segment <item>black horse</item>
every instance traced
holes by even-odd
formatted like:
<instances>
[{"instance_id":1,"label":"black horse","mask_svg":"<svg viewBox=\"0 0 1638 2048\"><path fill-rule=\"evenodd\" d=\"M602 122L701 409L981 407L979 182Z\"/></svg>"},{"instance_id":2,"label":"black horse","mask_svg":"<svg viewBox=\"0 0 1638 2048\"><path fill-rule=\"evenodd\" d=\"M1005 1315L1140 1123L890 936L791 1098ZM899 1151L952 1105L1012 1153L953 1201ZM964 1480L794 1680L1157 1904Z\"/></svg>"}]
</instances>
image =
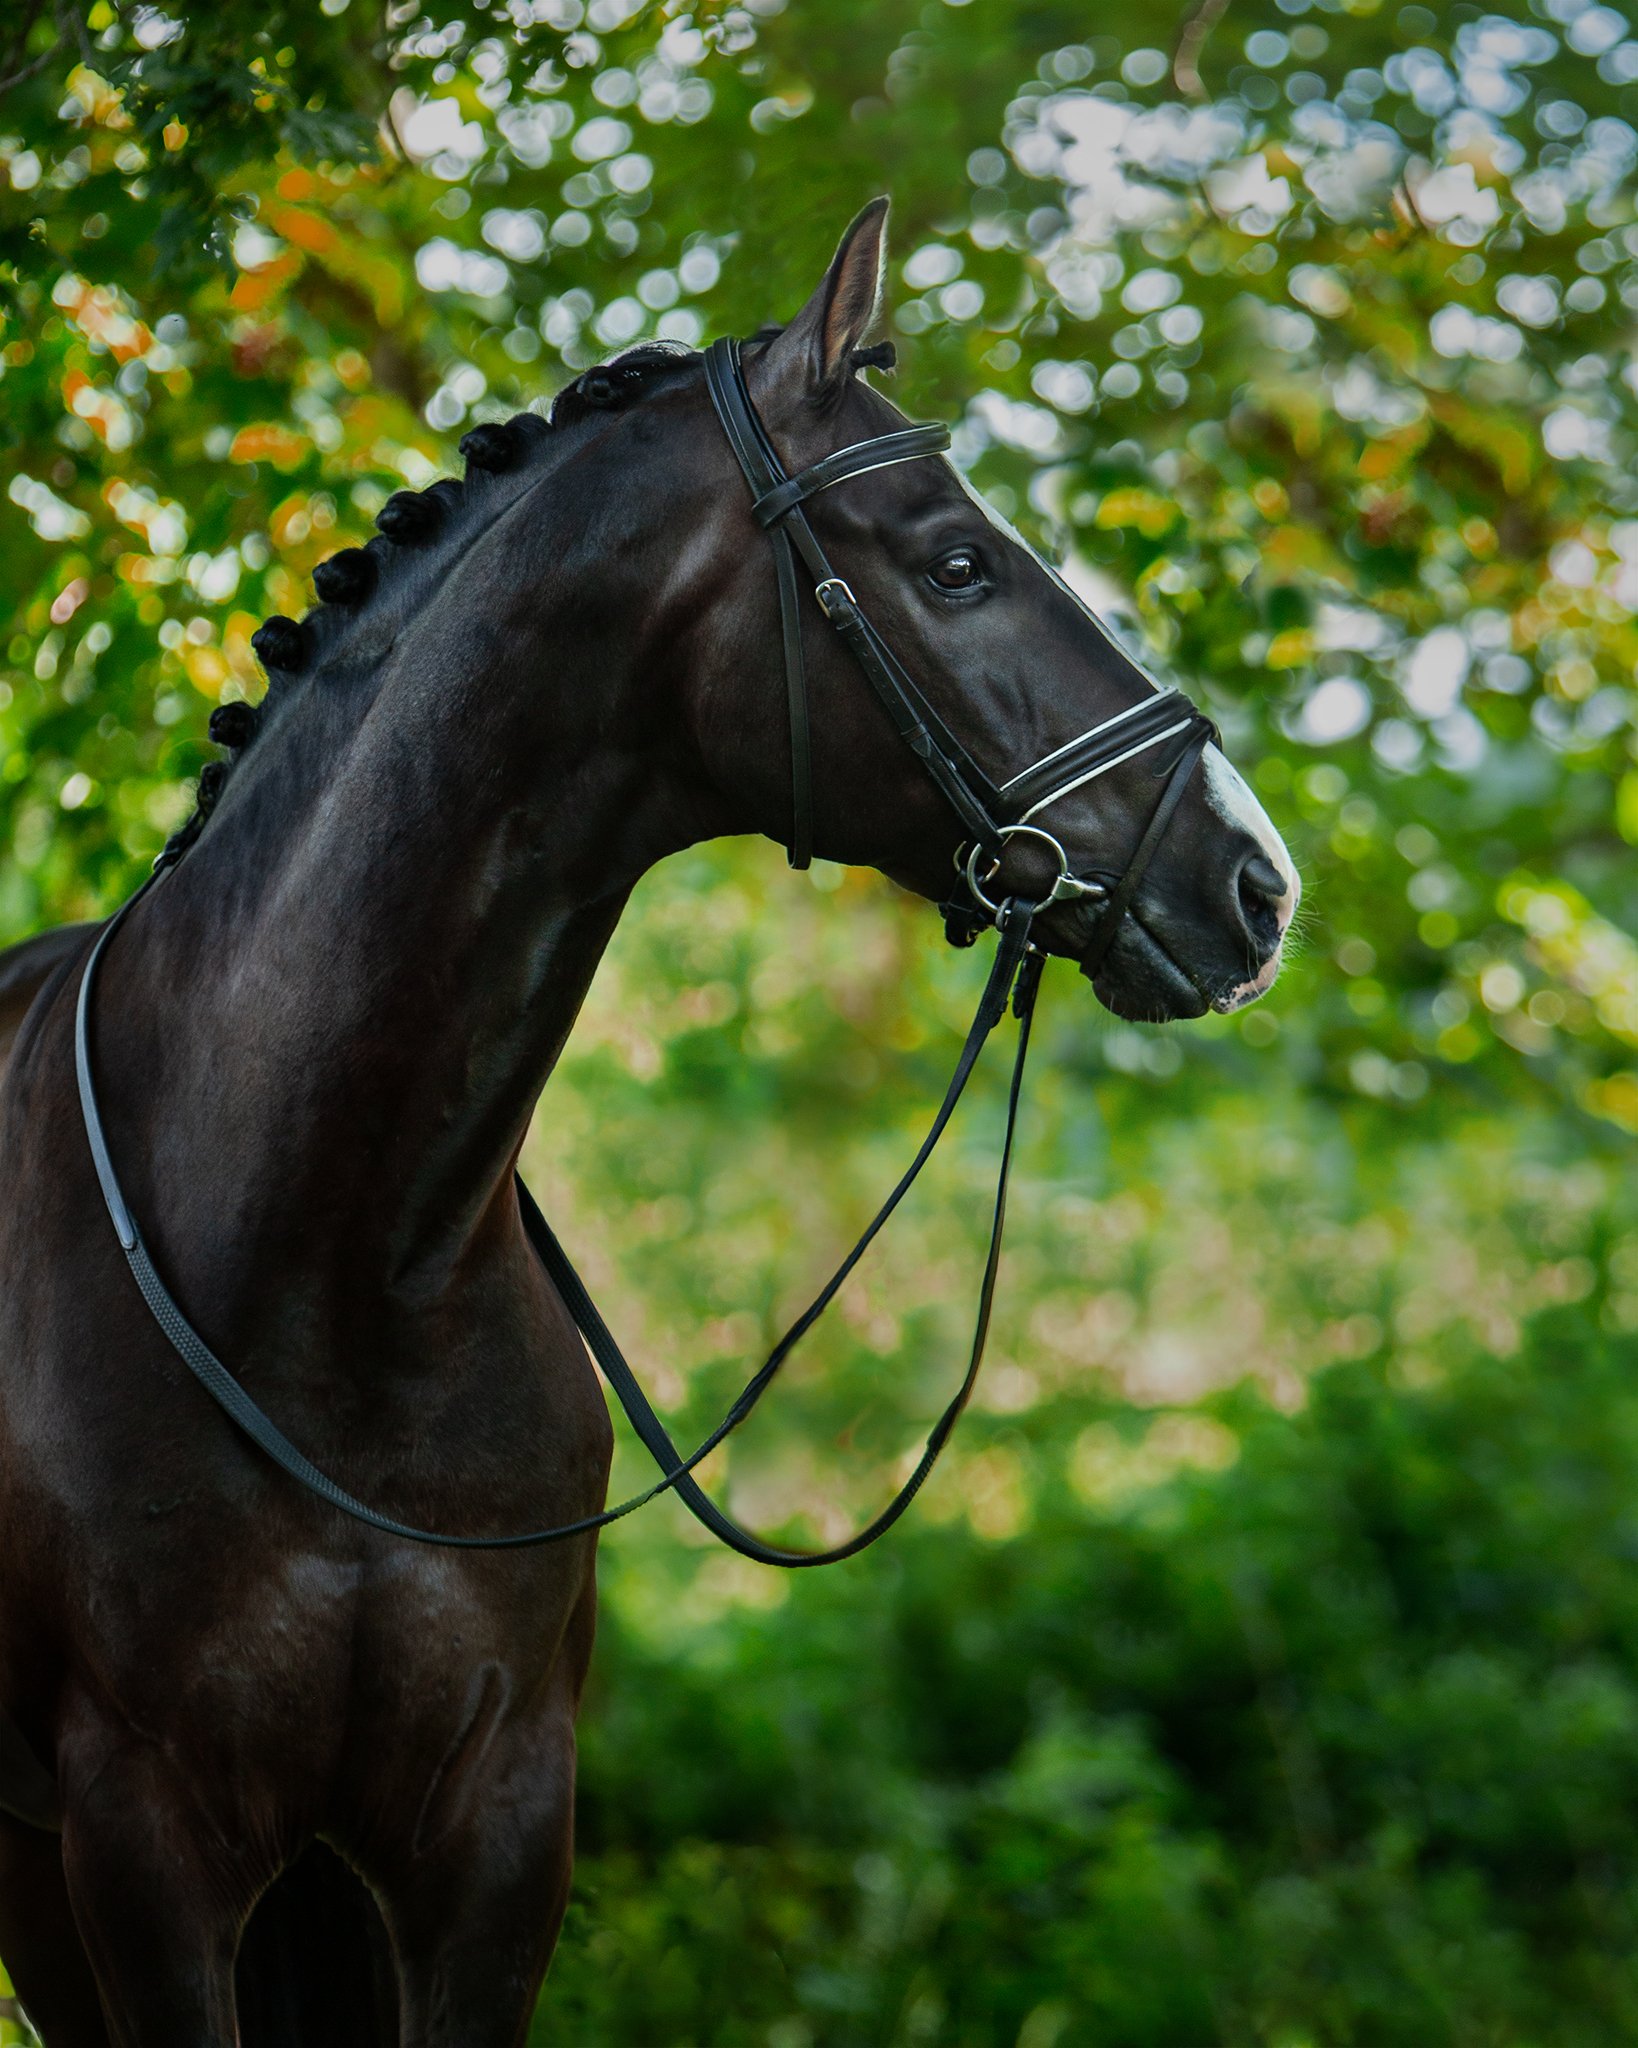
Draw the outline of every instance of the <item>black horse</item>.
<instances>
[{"instance_id":1,"label":"black horse","mask_svg":"<svg viewBox=\"0 0 1638 2048\"><path fill-rule=\"evenodd\" d=\"M207 773L189 854L135 910L102 967L93 1048L110 1143L157 1265L197 1327L302 1448L368 1503L424 1527L496 1533L590 1515L604 1500L611 1425L579 1334L525 1239L511 1171L528 1123L631 888L666 853L720 833L790 834L792 760L774 571L697 354L647 348L580 377L552 410L469 436L467 479L388 506L383 538L320 569L321 610L262 629L268 697L212 721L231 758ZM142 1304L109 1226L76 1106L73 1012L92 927L50 934L0 959L0 1804L0 1951L49 2048L269 2048L342 2041L510 2048L525 2030L569 1890L575 1713L594 1638L594 1538L500 1555L422 1549L359 1526L292 1485L205 1402ZM835 564L951 733L997 785L1151 692L1064 585L935 458L859 474L808 508ZM1269 985L1297 890L1286 853L1242 781L1209 749L1093 982L1110 1009L1157 1020L1235 1007ZM936 901L948 894L963 823L892 727L845 645L826 634L805 587L814 844ZM905 423L856 372L880 294L885 201L861 214L799 317L744 353L750 394L789 471ZM1133 762L1055 803L1053 831L1078 871L1122 871L1155 803L1155 777ZM1067 899L1039 913L1038 943L1084 958L1097 906Z\"/></svg>"}]
</instances>

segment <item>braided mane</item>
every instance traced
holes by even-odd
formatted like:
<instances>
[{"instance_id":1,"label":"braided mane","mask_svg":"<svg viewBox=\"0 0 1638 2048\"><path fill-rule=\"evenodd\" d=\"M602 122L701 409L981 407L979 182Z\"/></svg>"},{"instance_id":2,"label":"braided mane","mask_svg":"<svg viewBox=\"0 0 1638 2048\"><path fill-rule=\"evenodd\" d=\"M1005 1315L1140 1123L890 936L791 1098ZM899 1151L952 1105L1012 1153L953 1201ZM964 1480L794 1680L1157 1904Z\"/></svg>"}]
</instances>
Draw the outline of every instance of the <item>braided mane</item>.
<instances>
[{"instance_id":1,"label":"braided mane","mask_svg":"<svg viewBox=\"0 0 1638 2048\"><path fill-rule=\"evenodd\" d=\"M209 716L209 737L224 753L199 773L194 812L163 848L160 865L173 863L197 840L245 753L298 693L300 684L343 662L372 624L383 624L390 608L412 610L441 583L448 556L469 544L513 499L499 484L500 478L547 466L559 450L557 437L590 418L633 402L699 360L697 352L677 342L645 342L585 371L558 392L545 416L531 410L471 428L458 445L467 467L464 479L440 479L422 491L399 490L375 518L379 533L364 546L344 549L318 564L312 578L320 604L299 621L279 614L266 619L251 640L269 681L261 702L232 701L218 706ZM891 343L855 351L854 369L893 367ZM782 330L770 326L750 338L768 342Z\"/></svg>"}]
</instances>

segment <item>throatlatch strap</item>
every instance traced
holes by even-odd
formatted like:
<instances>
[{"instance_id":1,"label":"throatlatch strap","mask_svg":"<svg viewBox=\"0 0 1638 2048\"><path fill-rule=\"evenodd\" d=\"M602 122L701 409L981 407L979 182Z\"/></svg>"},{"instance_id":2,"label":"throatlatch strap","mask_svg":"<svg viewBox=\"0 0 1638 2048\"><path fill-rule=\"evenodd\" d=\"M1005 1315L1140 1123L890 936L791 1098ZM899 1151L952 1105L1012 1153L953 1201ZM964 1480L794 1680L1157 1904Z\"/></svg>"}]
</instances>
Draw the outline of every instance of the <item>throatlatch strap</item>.
<instances>
[{"instance_id":1,"label":"throatlatch strap","mask_svg":"<svg viewBox=\"0 0 1638 2048\"><path fill-rule=\"evenodd\" d=\"M663 1471L660 1480L641 1493L596 1514L547 1529L491 1537L439 1534L387 1517L357 1500L290 1442L194 1329L154 1267L117 1178L102 1123L91 1066L90 1013L97 967L116 930L159 877L155 875L102 928L82 972L75 1017L76 1074L84 1124L101 1191L138 1290L165 1339L224 1412L287 1476L352 1519L395 1537L426 1545L475 1551L533 1547L592 1532L622 1518L672 1489L707 1528L743 1555L767 1564L796 1569L836 1561L869 1546L900 1518L932 1469L976 1381L987 1336L1004 1224L1006 1192L1040 956L1029 954L1030 910L1022 906L1006 919L985 988L939 1111L909 1168L820 1293L786 1333L711 1435L686 1459L680 1455L587 1291L521 1178L515 1182L525 1232L636 1431ZM816 1554L767 1545L724 1514L689 1475L747 1417L799 1342L817 1321L919 1176L958 1104L984 1044L1005 1013L1010 994L1020 1021L989 1246L968 1366L955 1395L933 1427L916 1468L883 1512L846 1543Z\"/></svg>"}]
</instances>

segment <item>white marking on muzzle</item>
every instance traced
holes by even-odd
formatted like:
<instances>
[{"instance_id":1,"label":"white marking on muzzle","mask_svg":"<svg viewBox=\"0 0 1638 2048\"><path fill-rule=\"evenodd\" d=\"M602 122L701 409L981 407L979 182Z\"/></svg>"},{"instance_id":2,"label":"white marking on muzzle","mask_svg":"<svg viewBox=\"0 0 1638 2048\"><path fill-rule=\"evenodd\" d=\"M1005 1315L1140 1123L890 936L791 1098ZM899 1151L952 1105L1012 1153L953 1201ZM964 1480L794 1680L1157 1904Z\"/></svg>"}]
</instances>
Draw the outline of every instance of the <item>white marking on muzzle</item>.
<instances>
[{"instance_id":1,"label":"white marking on muzzle","mask_svg":"<svg viewBox=\"0 0 1638 2048\"><path fill-rule=\"evenodd\" d=\"M1282 934L1300 899L1301 885L1293 863L1281 837L1243 776L1216 746L1208 746L1203 760L1208 804L1227 823L1249 833L1286 882L1286 900L1277 908Z\"/></svg>"},{"instance_id":2,"label":"white marking on muzzle","mask_svg":"<svg viewBox=\"0 0 1638 2048\"><path fill-rule=\"evenodd\" d=\"M1212 1008L1220 1014L1228 1014L1255 1001L1268 990L1277 976L1281 962L1283 939L1276 946L1255 978L1238 984L1224 994L1213 999Z\"/></svg>"},{"instance_id":3,"label":"white marking on muzzle","mask_svg":"<svg viewBox=\"0 0 1638 2048\"><path fill-rule=\"evenodd\" d=\"M1287 884L1285 898L1274 906L1281 936L1256 976L1235 986L1214 1001L1213 1009L1227 1014L1254 1001L1268 990L1279 972L1283 948L1283 938L1300 899L1301 883L1283 840L1242 775L1214 745L1204 755L1207 803L1226 823L1250 834Z\"/></svg>"},{"instance_id":4,"label":"white marking on muzzle","mask_svg":"<svg viewBox=\"0 0 1638 2048\"><path fill-rule=\"evenodd\" d=\"M1202 756L1207 805L1227 824L1247 832L1285 881L1286 894L1275 907L1281 939L1255 978L1237 986L1213 1005L1220 1010L1231 1010L1256 999L1268 989L1278 973L1285 934L1301 897L1301 882L1285 843L1247 782L1217 746L1210 745ZM1081 571L1074 581L1046 558L999 513L953 463L948 464L963 490L994 527L1041 567L1048 577L1070 597L1100 637L1135 675L1157 690L1162 687L1145 669L1141 662L1103 620L1089 598L1090 589L1075 587L1098 574L1072 557L1068 572Z\"/></svg>"}]
</instances>

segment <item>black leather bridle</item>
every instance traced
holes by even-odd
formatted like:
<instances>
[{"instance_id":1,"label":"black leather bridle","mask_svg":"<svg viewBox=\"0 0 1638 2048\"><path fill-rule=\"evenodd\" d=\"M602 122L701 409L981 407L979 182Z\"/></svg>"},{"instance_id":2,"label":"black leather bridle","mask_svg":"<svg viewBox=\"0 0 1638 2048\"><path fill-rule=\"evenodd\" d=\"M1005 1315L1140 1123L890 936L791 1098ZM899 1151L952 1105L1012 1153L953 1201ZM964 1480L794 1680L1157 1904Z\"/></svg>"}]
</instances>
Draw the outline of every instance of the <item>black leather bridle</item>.
<instances>
[{"instance_id":1,"label":"black leather bridle","mask_svg":"<svg viewBox=\"0 0 1638 2048\"><path fill-rule=\"evenodd\" d=\"M714 343L705 356L709 393L775 551L789 710L793 789L791 865L805 867L812 856L812 773L798 558L811 577L820 610L858 663L899 733L951 804L966 836L958 860L959 894L943 907L951 939L966 945L991 924L999 933L995 958L945 1096L911 1165L821 1292L785 1334L710 1436L687 1458L680 1454L521 1177L515 1183L522 1228L662 1476L652 1487L609 1509L554 1528L496 1536L449 1535L419 1529L365 1506L312 1463L283 1433L214 1353L179 1306L152 1261L118 1179L103 1126L92 1069L91 1018L97 970L118 928L186 849L162 856L155 872L102 929L85 962L75 1013L75 1060L83 1120L98 1181L123 1254L144 1301L170 1345L229 1417L287 1476L353 1519L401 1539L458 1549L525 1548L595 1531L670 1490L724 1543L755 1561L793 1569L834 1562L867 1548L901 1517L933 1468L973 1390L983 1357L1001 1251L1010 1167L1035 996L1045 955L1030 940L1035 916L1067 899L1102 901L1082 970L1091 973L1106 957L1214 728L1178 691L1164 690L1096 726L998 787L976 765L875 630L821 548L802 506L820 492L873 469L941 453L950 443L946 428L916 425L834 452L794 477L787 476L748 395L738 341ZM846 1542L815 1553L772 1546L731 1520L699 1486L692 1471L748 1416L800 1340L820 1317L916 1180L952 1117L982 1048L1010 1005L1019 1021L997 1185L972 1345L962 1381L929 1434L916 1467L884 1510ZM1061 842L1034 819L1068 792L1170 741L1164 790L1123 872L1107 879L1073 875ZM1000 893L999 877L1009 842L1024 835L1055 851L1059 871L1045 895L1032 900Z\"/></svg>"},{"instance_id":2,"label":"black leather bridle","mask_svg":"<svg viewBox=\"0 0 1638 2048\"><path fill-rule=\"evenodd\" d=\"M1033 910L1076 899L1104 903L1080 965L1089 975L1102 965L1215 726L1178 691L1165 688L1104 720L998 787L956 738L866 616L846 580L836 573L802 508L807 501L851 478L900 463L943 454L950 446L950 430L936 423L910 426L833 452L793 477L787 475L749 395L739 341L721 338L705 354L707 384L713 405L751 492L753 514L773 542L788 702L792 788L791 867L810 865L813 836L812 763L798 558L809 574L820 610L854 658L905 743L916 754L960 821L965 837L956 861L961 889L944 908L951 941L968 945L996 916L1003 898L991 895L1010 841L1026 837L1044 845L1057 859L1057 874ZM1119 877L1076 876L1057 837L1034 821L1063 796L1166 742L1172 743L1159 771L1170 779L1123 873Z\"/></svg>"}]
</instances>

